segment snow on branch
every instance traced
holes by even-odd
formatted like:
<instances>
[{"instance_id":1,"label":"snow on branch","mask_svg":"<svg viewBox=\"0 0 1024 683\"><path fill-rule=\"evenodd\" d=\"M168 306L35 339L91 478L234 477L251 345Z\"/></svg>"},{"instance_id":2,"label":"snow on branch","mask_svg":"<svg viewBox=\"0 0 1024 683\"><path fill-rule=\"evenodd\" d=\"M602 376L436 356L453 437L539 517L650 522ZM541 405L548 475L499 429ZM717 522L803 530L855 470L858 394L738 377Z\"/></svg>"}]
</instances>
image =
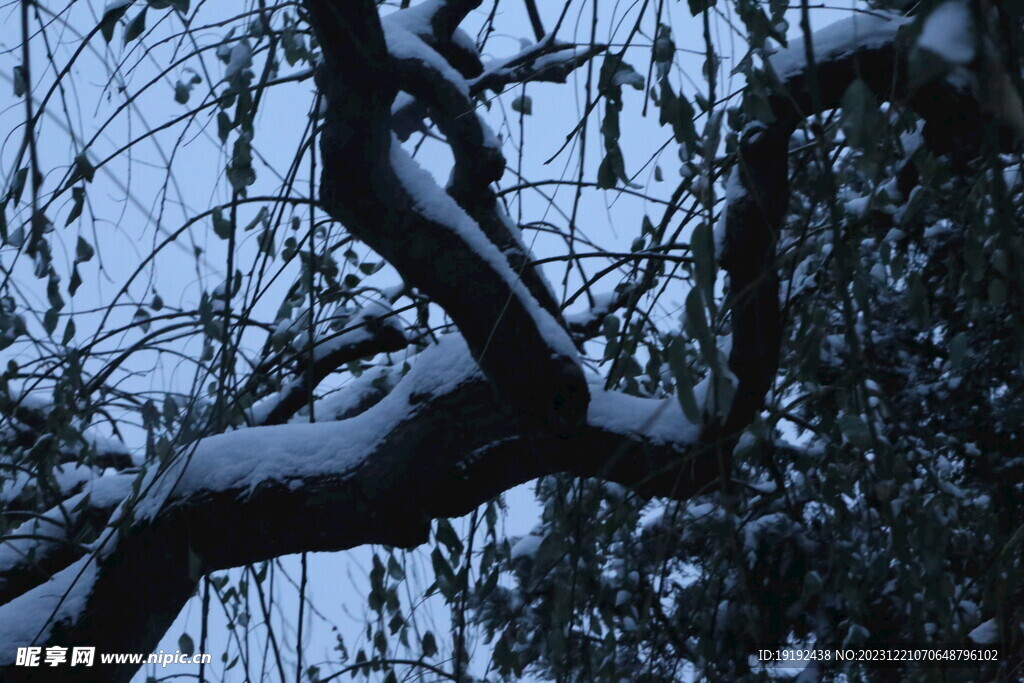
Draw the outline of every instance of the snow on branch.
<instances>
[{"instance_id":1,"label":"snow on branch","mask_svg":"<svg viewBox=\"0 0 1024 683\"><path fill-rule=\"evenodd\" d=\"M491 186L504 174L505 162L498 139L479 115L464 81L450 69L437 68L436 60L444 60L437 54L427 57L420 54L434 52L408 31L401 33L389 28L384 22L389 49L394 59L400 87L412 97L395 111L395 127L399 137L409 133L423 115L428 114L445 136L453 153L455 165L446 191L472 219L486 236L503 254L508 264L547 313L560 321L561 314L549 287L538 270L528 266L531 259L529 252L519 237L518 230L506 217ZM399 43L399 39L419 43L415 49ZM411 120L401 121L401 116L409 116Z\"/></svg>"},{"instance_id":2,"label":"snow on branch","mask_svg":"<svg viewBox=\"0 0 1024 683\"><path fill-rule=\"evenodd\" d=\"M892 13L879 11L868 13L853 13L848 17L833 23L813 33L812 38L813 55L815 63L823 63L845 59L855 53L887 46L894 42L900 29L912 22L912 18ZM777 76L783 81L805 72L808 68L804 37L798 37L790 41L788 47L771 55L769 61Z\"/></svg>"},{"instance_id":3,"label":"snow on branch","mask_svg":"<svg viewBox=\"0 0 1024 683\"><path fill-rule=\"evenodd\" d=\"M250 412L254 425L267 425L283 424L307 403L309 394L331 373L351 362L378 354L398 351L406 347L408 343L402 324L391 314L389 307L381 302L369 302L355 314L340 334L319 340L313 348L313 359L310 367L308 353L300 350L294 355L299 360L292 379L286 382L278 392L254 405Z\"/></svg>"},{"instance_id":4,"label":"snow on branch","mask_svg":"<svg viewBox=\"0 0 1024 683\"><path fill-rule=\"evenodd\" d=\"M105 537L93 545L97 553L69 558L65 569L0 608L5 642L21 645L46 642L56 632L64 645L85 643L113 651L151 648L192 592L200 574L302 550L339 550L367 543L413 546L426 540L429 520L440 515L460 514L487 500L496 486L501 491L541 475L563 471L585 476L601 476L642 490L686 498L714 483L711 479L698 480L681 474L688 462L686 452L700 434L697 426L687 423L675 399L643 399L594 388L586 423L568 439L525 428L508 406L496 400L462 338L451 334L418 356L410 372L387 397L362 414L339 422L255 427L208 437L161 470L151 470L137 487L139 499L125 501ZM42 598L59 623L52 629L39 619L15 620ZM125 485L121 495L132 489L126 474L111 479ZM0 654L2 664L10 665L14 650ZM109 505L109 496L94 494L97 504ZM113 671L111 681L131 674Z\"/></svg>"},{"instance_id":5,"label":"snow on branch","mask_svg":"<svg viewBox=\"0 0 1024 683\"><path fill-rule=\"evenodd\" d=\"M90 528L103 528L114 510L130 492L134 474L113 474L91 480L81 492L69 498L56 507L40 515L32 517L0 538L0 604L4 604L46 580L58 570L82 556L84 548L75 541Z\"/></svg>"},{"instance_id":6,"label":"snow on branch","mask_svg":"<svg viewBox=\"0 0 1024 683\"><path fill-rule=\"evenodd\" d=\"M452 317L497 393L512 404L525 419L543 423L558 431L571 430L585 415L589 391L567 333L554 316L541 306L474 220L431 180L406 161L391 135L391 107L399 89L389 48L374 2L363 1L340 4L311 0L305 2L325 55L316 80L327 103L321 138L323 165L319 196L329 213L391 263L408 283L420 289ZM440 81L458 87L449 74ZM518 370L523 366L534 369L529 375ZM410 53L423 52L418 45Z\"/></svg>"},{"instance_id":7,"label":"snow on branch","mask_svg":"<svg viewBox=\"0 0 1024 683\"><path fill-rule=\"evenodd\" d=\"M534 44L529 46L514 56L484 65L484 72L469 82L471 93L478 94L488 90L499 92L509 85L530 82L541 82L564 83L572 72L606 49L605 45L595 44L583 49L577 48L574 44L561 42L549 36Z\"/></svg>"}]
</instances>

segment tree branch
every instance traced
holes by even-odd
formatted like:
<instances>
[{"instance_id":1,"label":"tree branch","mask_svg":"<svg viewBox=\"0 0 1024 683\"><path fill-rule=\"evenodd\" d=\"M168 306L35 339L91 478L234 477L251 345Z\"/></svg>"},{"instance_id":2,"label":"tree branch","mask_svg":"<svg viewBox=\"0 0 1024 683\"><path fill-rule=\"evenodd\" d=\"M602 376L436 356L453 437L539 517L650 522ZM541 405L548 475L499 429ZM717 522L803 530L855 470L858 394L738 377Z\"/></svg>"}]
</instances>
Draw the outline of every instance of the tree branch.
<instances>
[{"instance_id":1,"label":"tree branch","mask_svg":"<svg viewBox=\"0 0 1024 683\"><path fill-rule=\"evenodd\" d=\"M585 416L588 390L567 332L537 302L472 221L453 202L448 207L435 192L432 181L405 158L401 149L392 149L390 109L398 88L374 3L367 0L342 4L308 0L306 4L325 57L317 72L317 82L328 105L320 141L323 167L320 189L321 201L330 214L395 266L405 280L425 293L452 317L499 396L509 401L525 419L540 421L556 431L571 430ZM531 367L529 376L519 367Z\"/></svg>"},{"instance_id":2,"label":"tree branch","mask_svg":"<svg viewBox=\"0 0 1024 683\"><path fill-rule=\"evenodd\" d=\"M697 438L698 428L685 422L675 399L640 399L615 393L596 392L586 424L567 440L541 431L525 431L513 411L496 399L459 338L451 336L421 355L413 370L388 397L359 417L337 423L251 428L204 439L191 457L182 456L161 474L151 474L139 489L144 493L131 510L122 507L120 530L99 543L95 558L75 563L48 581L0 608L0 640L12 646L0 654L7 666L16 646L29 644L41 629L44 641L96 646L99 652L151 650L194 590L200 574L299 551L340 550L370 543L409 547L426 541L429 519L467 512L500 491L545 474L567 471L580 476L600 476L646 491L686 498L712 484L683 477L684 449ZM87 586L72 589L72 609L61 612L61 588L75 584L69 573L82 573ZM128 680L132 670L96 670L104 680ZM47 625L53 611L62 618ZM455 428L450 416L460 416Z\"/></svg>"}]
</instances>

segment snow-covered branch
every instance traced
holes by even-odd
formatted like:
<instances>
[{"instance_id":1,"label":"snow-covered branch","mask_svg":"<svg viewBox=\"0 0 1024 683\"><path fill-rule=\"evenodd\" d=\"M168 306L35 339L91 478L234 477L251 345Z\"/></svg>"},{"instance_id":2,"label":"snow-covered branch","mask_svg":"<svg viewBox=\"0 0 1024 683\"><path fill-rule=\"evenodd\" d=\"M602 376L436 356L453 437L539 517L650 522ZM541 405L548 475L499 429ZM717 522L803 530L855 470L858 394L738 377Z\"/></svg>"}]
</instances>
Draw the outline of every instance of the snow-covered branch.
<instances>
[{"instance_id":1,"label":"snow-covered branch","mask_svg":"<svg viewBox=\"0 0 1024 683\"><path fill-rule=\"evenodd\" d=\"M257 425L270 425L283 424L307 403L309 395L328 375L351 362L381 353L395 352L406 347L408 341L401 325L384 306L370 305L357 312L341 334L317 342L314 346L311 365L308 353L301 350L294 354L298 361L293 378L284 383L281 390L254 405L251 411L252 422Z\"/></svg>"},{"instance_id":2,"label":"snow-covered branch","mask_svg":"<svg viewBox=\"0 0 1024 683\"><path fill-rule=\"evenodd\" d=\"M48 580L0 608L1 640L14 646L59 639L62 644L89 644L106 651L151 649L193 591L200 574L302 550L340 550L370 543L412 547L426 540L429 519L466 513L500 491L545 474L567 471L580 476L599 476L648 492L686 498L714 484L717 473L692 463L708 459L706 454L685 455L700 431L685 420L675 399L641 399L594 388L586 422L571 438L557 438L542 430L524 428L512 409L496 399L460 337L451 335L419 356L412 370L387 397L361 415L339 422L250 428L207 438L160 471L151 471L115 516L119 519L92 549ZM132 672L102 672L106 681L127 678Z\"/></svg>"},{"instance_id":3,"label":"snow-covered branch","mask_svg":"<svg viewBox=\"0 0 1024 683\"><path fill-rule=\"evenodd\" d=\"M321 138L323 169L319 196L329 212L391 263L407 281L444 308L462 332L472 352L500 396L510 402L525 419L539 421L558 431L571 430L585 415L589 392L568 333L554 316L543 308L476 222L391 140L390 110L398 90L388 45L374 3L366 1L339 4L310 0L306 4L325 54L316 79L327 104ZM430 56L429 65L445 72ZM531 367L532 373L522 373L520 367ZM455 76L447 80L458 87Z\"/></svg>"},{"instance_id":4,"label":"snow-covered branch","mask_svg":"<svg viewBox=\"0 0 1024 683\"><path fill-rule=\"evenodd\" d=\"M564 83L571 73L597 55L605 51L606 45L598 44L582 48L548 37L526 48L517 55L484 65L483 73L470 81L471 92L475 94L489 90L499 92L509 85L530 82Z\"/></svg>"}]
</instances>

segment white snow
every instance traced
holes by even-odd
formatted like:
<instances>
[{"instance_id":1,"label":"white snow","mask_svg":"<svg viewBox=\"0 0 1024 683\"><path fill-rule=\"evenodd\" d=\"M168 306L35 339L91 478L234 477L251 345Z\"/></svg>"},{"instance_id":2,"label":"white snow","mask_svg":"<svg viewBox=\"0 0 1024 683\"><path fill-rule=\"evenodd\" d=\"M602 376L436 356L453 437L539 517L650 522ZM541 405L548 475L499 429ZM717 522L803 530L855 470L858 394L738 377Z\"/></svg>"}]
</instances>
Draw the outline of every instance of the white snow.
<instances>
[{"instance_id":1,"label":"white snow","mask_svg":"<svg viewBox=\"0 0 1024 683\"><path fill-rule=\"evenodd\" d=\"M79 485L92 479L96 474L88 467L74 463L65 463L55 467L52 472L59 489L63 493L70 491ZM19 470L14 477L4 482L0 490L0 502L6 503L14 500L24 491L25 487L37 481L36 473Z\"/></svg>"},{"instance_id":2,"label":"white snow","mask_svg":"<svg viewBox=\"0 0 1024 683\"><path fill-rule=\"evenodd\" d=\"M966 2L959 0L948 0L933 9L926 18L920 35L917 42L917 47L929 50L948 62L959 64L967 64L973 60L975 53L975 39L971 14Z\"/></svg>"},{"instance_id":3,"label":"white snow","mask_svg":"<svg viewBox=\"0 0 1024 683\"><path fill-rule=\"evenodd\" d=\"M644 85L644 77L637 72L631 69L627 69L623 68L616 72L612 79L612 83L616 86L629 85L638 89L643 89Z\"/></svg>"},{"instance_id":4,"label":"white snow","mask_svg":"<svg viewBox=\"0 0 1024 683\"><path fill-rule=\"evenodd\" d=\"M483 377L461 336L452 333L415 357L411 372L380 403L354 417L338 422L253 427L213 436L199 442L192 453L184 453L163 472L151 471L139 489L147 493L134 509L135 520L150 519L167 504L198 493L235 490L245 496L262 482L277 482L284 485L299 484L299 480L326 475L343 476L357 467L400 422L416 409L410 397L447 394L468 380ZM698 427L686 421L675 398L647 399L592 388L593 394L589 409L589 420L593 425L624 434L632 434L660 444L690 444L700 435Z\"/></svg>"},{"instance_id":5,"label":"white snow","mask_svg":"<svg viewBox=\"0 0 1024 683\"><path fill-rule=\"evenodd\" d=\"M0 606L0 643L5 644L0 650L0 667L14 664L18 648L46 642L54 622L75 620L83 610L95 580L96 564L91 555L86 555L53 576L46 582L30 590L18 598Z\"/></svg>"},{"instance_id":6,"label":"white snow","mask_svg":"<svg viewBox=\"0 0 1024 683\"><path fill-rule=\"evenodd\" d=\"M469 97L469 87L465 79L437 52L424 42L415 32L411 31L398 21L386 21L405 12L388 15L382 22L383 29L388 51L394 58L404 60L418 60L437 72L446 80L456 87L463 96Z\"/></svg>"},{"instance_id":7,"label":"white snow","mask_svg":"<svg viewBox=\"0 0 1024 683\"><path fill-rule=\"evenodd\" d=\"M28 520L9 533L9 535L26 537L6 540L0 545L0 571L8 571L24 561L33 549L38 554L58 545L65 539L64 522L66 517L74 518L76 514L75 509L86 496L90 496L90 505L97 507L112 507L122 500L130 491L133 477L129 475L118 474L98 478L87 484L85 490L63 502L61 506L53 508L39 517ZM27 538L27 536L38 536L43 538Z\"/></svg>"},{"instance_id":8,"label":"white snow","mask_svg":"<svg viewBox=\"0 0 1024 683\"><path fill-rule=\"evenodd\" d=\"M465 50L475 53L477 51L476 40L461 28L457 28L452 35L452 42Z\"/></svg>"},{"instance_id":9,"label":"white snow","mask_svg":"<svg viewBox=\"0 0 1024 683\"><path fill-rule=\"evenodd\" d=\"M230 53L229 61L225 69L225 79L229 79L244 70L252 66L252 52L251 48L246 40L241 40L232 47Z\"/></svg>"},{"instance_id":10,"label":"white snow","mask_svg":"<svg viewBox=\"0 0 1024 683\"><path fill-rule=\"evenodd\" d=\"M510 556L512 560L524 557L531 558L535 556L543 540L542 536L531 533L519 539L511 549Z\"/></svg>"},{"instance_id":11,"label":"white snow","mask_svg":"<svg viewBox=\"0 0 1024 683\"><path fill-rule=\"evenodd\" d=\"M838 58L862 49L877 48L893 40L899 28L913 20L893 13L873 12L871 14L855 13L849 17L829 25L818 31L814 32L812 38L814 60L818 62ZM803 71L806 67L805 45L802 36L789 41L789 46L770 56L769 60L773 69L780 79L785 80L789 77Z\"/></svg>"},{"instance_id":12,"label":"white snow","mask_svg":"<svg viewBox=\"0 0 1024 683\"><path fill-rule=\"evenodd\" d=\"M428 38L433 35L431 23L435 14L446 4L446 0L426 0L403 10L397 11L382 17L381 22L386 27L396 27L424 38Z\"/></svg>"},{"instance_id":13,"label":"white snow","mask_svg":"<svg viewBox=\"0 0 1024 683\"><path fill-rule=\"evenodd\" d=\"M103 14L105 15L110 12L131 6L135 0L110 0L105 6Z\"/></svg>"},{"instance_id":14,"label":"white snow","mask_svg":"<svg viewBox=\"0 0 1024 683\"><path fill-rule=\"evenodd\" d=\"M399 321L391 315L392 309L387 303L375 300L367 301L346 326L352 329L325 341L317 344L313 351L314 358L318 360L340 349L369 341L375 336L370 327L370 323L376 319L380 325L391 327L402 332L402 327Z\"/></svg>"},{"instance_id":15,"label":"white snow","mask_svg":"<svg viewBox=\"0 0 1024 683\"><path fill-rule=\"evenodd\" d=\"M326 475L343 475L357 467L379 442L413 410L410 395L439 395L453 390L468 379L479 376L479 370L460 335L447 335L438 343L418 355L411 371L395 390L367 412L343 421L308 424L292 424L248 428L213 436L199 442L193 453L184 453L162 473L151 472L140 488L145 492L156 477L160 479L134 510L135 519L151 519L165 504L199 492L237 490L250 493L261 482L296 483L302 479Z\"/></svg>"},{"instance_id":16,"label":"white snow","mask_svg":"<svg viewBox=\"0 0 1024 683\"><path fill-rule=\"evenodd\" d=\"M489 61L485 63L483 73L470 82L474 84L494 78L502 79L511 77L512 73L517 69L528 67L532 73L540 73L549 68L570 62L579 56L583 55L586 51L576 49L573 44L554 40L549 36L536 43L528 44L518 53L509 57ZM545 54L537 54L546 50L551 50Z\"/></svg>"},{"instance_id":17,"label":"white snow","mask_svg":"<svg viewBox=\"0 0 1024 683\"><path fill-rule=\"evenodd\" d=\"M616 392L605 391L591 384L591 399L588 411L588 421L591 425L607 429L616 433L631 434L649 439L652 443L685 445L695 442L699 435L699 428L686 419L676 398L654 399L636 397Z\"/></svg>"},{"instance_id":18,"label":"white snow","mask_svg":"<svg viewBox=\"0 0 1024 683\"><path fill-rule=\"evenodd\" d=\"M854 217L863 217L867 212L872 198L869 194L868 196L855 196L845 202L845 211Z\"/></svg>"},{"instance_id":19,"label":"white snow","mask_svg":"<svg viewBox=\"0 0 1024 683\"><path fill-rule=\"evenodd\" d=\"M360 406L371 396L381 390L390 391L395 387L397 373L386 367L378 367L367 371L357 378L353 379L337 391L316 402L315 411L318 420L335 420L342 415L349 414ZM299 422L305 420L302 416L297 415L292 421Z\"/></svg>"},{"instance_id":20,"label":"white snow","mask_svg":"<svg viewBox=\"0 0 1024 683\"><path fill-rule=\"evenodd\" d=\"M566 322L570 324L583 326L591 323L596 319L601 319L605 317L620 296L614 291L603 292L592 295L594 305L586 310L565 315Z\"/></svg>"},{"instance_id":21,"label":"white snow","mask_svg":"<svg viewBox=\"0 0 1024 683\"><path fill-rule=\"evenodd\" d=\"M424 170L408 153L395 137L391 146L391 163L397 177L412 197L417 207L427 218L449 228L463 240L470 249L490 264L492 268L504 278L512 290L531 314L541 334L552 350L564 357L576 361L578 357L577 351L566 331L550 314L540 306L508 264L501 252L483 233L478 226L449 195L440 188L428 171Z\"/></svg>"},{"instance_id":22,"label":"white snow","mask_svg":"<svg viewBox=\"0 0 1024 683\"><path fill-rule=\"evenodd\" d=\"M998 625L994 619L989 619L978 626L968 633L968 638L976 643L983 644L992 644L998 642L999 633L999 629Z\"/></svg>"},{"instance_id":23,"label":"white snow","mask_svg":"<svg viewBox=\"0 0 1024 683\"><path fill-rule=\"evenodd\" d=\"M65 537L63 516L59 510L54 509L38 518L28 520L6 534L20 538L11 538L0 545L0 572L9 572L27 559L34 549L37 556L42 552L58 545ZM80 501L81 496L76 496L67 502L72 506ZM6 581L0 578L0 588L5 585ZM28 538L28 536L36 536L39 538Z\"/></svg>"}]
</instances>

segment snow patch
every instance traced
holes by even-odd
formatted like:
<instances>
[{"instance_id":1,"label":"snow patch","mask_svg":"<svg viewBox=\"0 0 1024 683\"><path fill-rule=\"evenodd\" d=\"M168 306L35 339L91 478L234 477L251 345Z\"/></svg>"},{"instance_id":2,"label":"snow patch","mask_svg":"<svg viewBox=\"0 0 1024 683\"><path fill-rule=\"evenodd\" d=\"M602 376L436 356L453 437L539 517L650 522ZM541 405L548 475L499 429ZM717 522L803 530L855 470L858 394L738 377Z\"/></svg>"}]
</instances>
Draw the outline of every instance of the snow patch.
<instances>
[{"instance_id":1,"label":"snow patch","mask_svg":"<svg viewBox=\"0 0 1024 683\"><path fill-rule=\"evenodd\" d=\"M428 218L449 228L463 240L467 246L504 278L511 289L527 309L550 348L561 356L576 361L578 357L577 350L564 328L546 311L537 302L512 270L502 253L483 233L478 226L452 198L440 188L428 171L424 170L408 153L397 139L393 139L391 147L391 164L399 180L412 197L418 209Z\"/></svg>"},{"instance_id":2,"label":"snow patch","mask_svg":"<svg viewBox=\"0 0 1024 683\"><path fill-rule=\"evenodd\" d=\"M588 410L588 421L591 425L622 434L633 434L659 444L671 444L686 445L696 441L700 432L699 427L686 420L678 401L674 397L662 399L642 398L616 392L605 391L597 386L591 385L591 399Z\"/></svg>"},{"instance_id":3,"label":"snow patch","mask_svg":"<svg viewBox=\"0 0 1024 683\"><path fill-rule=\"evenodd\" d=\"M229 60L225 70L225 80L229 80L243 70L252 66L252 50L246 40L241 40L232 47L230 52Z\"/></svg>"},{"instance_id":4,"label":"snow patch","mask_svg":"<svg viewBox=\"0 0 1024 683\"><path fill-rule=\"evenodd\" d=\"M968 633L968 638L975 643L984 644L992 644L998 642L999 633L999 629L998 625L994 619L989 619L978 626Z\"/></svg>"},{"instance_id":5,"label":"snow patch","mask_svg":"<svg viewBox=\"0 0 1024 683\"><path fill-rule=\"evenodd\" d=\"M829 25L813 33L812 38L814 60L818 63L839 58L860 50L877 48L892 41L900 27L910 23L911 18L884 12L874 12L870 14L856 13L847 18ZM789 47L770 56L769 60L772 68L780 79L784 80L803 71L807 68L804 38L798 37L789 41Z\"/></svg>"},{"instance_id":6,"label":"snow patch","mask_svg":"<svg viewBox=\"0 0 1024 683\"><path fill-rule=\"evenodd\" d=\"M56 574L46 582L32 589L10 602L0 606L0 643L5 644L0 650L0 666L9 666L14 663L18 648L46 642L55 622L74 621L83 611L96 578L96 563L91 556L87 555Z\"/></svg>"},{"instance_id":7,"label":"snow patch","mask_svg":"<svg viewBox=\"0 0 1024 683\"><path fill-rule=\"evenodd\" d=\"M436 51L427 44L416 32L408 30L402 23L395 20L386 20L404 14L408 11L389 15L382 23L388 51L394 58L402 60L418 60L439 73L446 80L456 87L463 96L469 97L469 87L464 78Z\"/></svg>"},{"instance_id":8,"label":"snow patch","mask_svg":"<svg viewBox=\"0 0 1024 683\"><path fill-rule=\"evenodd\" d=\"M290 424L249 428L208 437L199 442L192 453L183 453L164 472L152 471L141 485L141 490L150 492L135 508L134 517L138 520L151 519L161 510L166 502L204 492L241 491L245 496L263 482L287 485L303 479L328 475L343 476L357 467L374 449L414 409L411 398L448 393L469 379L481 375L461 336L448 334L438 343L417 355L411 371L395 390L368 411L344 421L308 424Z\"/></svg>"},{"instance_id":9,"label":"snow patch","mask_svg":"<svg viewBox=\"0 0 1024 683\"><path fill-rule=\"evenodd\" d=\"M533 558L536 554L543 540L542 536L531 533L521 538L511 549L511 559L514 560L524 557Z\"/></svg>"},{"instance_id":10,"label":"snow patch","mask_svg":"<svg viewBox=\"0 0 1024 683\"><path fill-rule=\"evenodd\" d=\"M975 58L975 39L971 14L967 4L961 0L948 0L933 9L926 18L920 35L917 41L917 46L930 51L942 57L945 61L957 64L967 64Z\"/></svg>"},{"instance_id":11,"label":"snow patch","mask_svg":"<svg viewBox=\"0 0 1024 683\"><path fill-rule=\"evenodd\" d=\"M111 0L105 5L103 15L105 15L113 11L129 7L133 4L135 0Z\"/></svg>"}]
</instances>

